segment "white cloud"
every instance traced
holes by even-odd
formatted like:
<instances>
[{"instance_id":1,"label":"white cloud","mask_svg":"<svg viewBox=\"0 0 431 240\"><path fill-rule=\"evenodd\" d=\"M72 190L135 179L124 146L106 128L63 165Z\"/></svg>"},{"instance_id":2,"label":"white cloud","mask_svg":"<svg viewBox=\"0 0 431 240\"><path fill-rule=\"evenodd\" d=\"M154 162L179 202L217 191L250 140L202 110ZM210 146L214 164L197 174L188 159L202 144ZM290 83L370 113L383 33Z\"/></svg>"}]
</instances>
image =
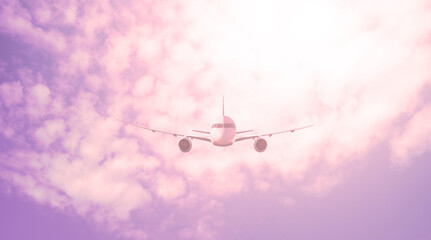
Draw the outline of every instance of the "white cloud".
<instances>
[{"instance_id":1,"label":"white cloud","mask_svg":"<svg viewBox=\"0 0 431 240\"><path fill-rule=\"evenodd\" d=\"M318 196L324 196L336 185L341 181L340 177L335 175L321 175L317 177L311 183L303 188L303 190L307 193Z\"/></svg>"},{"instance_id":2,"label":"white cloud","mask_svg":"<svg viewBox=\"0 0 431 240\"><path fill-rule=\"evenodd\" d=\"M0 96L4 105L9 108L21 103L22 102L23 94L23 90L22 86L20 82L5 82L1 84L0 85Z\"/></svg>"},{"instance_id":3,"label":"white cloud","mask_svg":"<svg viewBox=\"0 0 431 240\"><path fill-rule=\"evenodd\" d=\"M32 22L31 14L17 1L13 0L8 0L3 3L3 7L0 10L0 31L11 33L20 36L22 40L34 45L34 43L39 43L46 49L58 51L63 51L66 47L66 40L64 36L59 31L53 30L46 31L43 29L34 25ZM44 21L49 17L47 11L37 14L39 20Z\"/></svg>"},{"instance_id":4,"label":"white cloud","mask_svg":"<svg viewBox=\"0 0 431 240\"><path fill-rule=\"evenodd\" d=\"M51 93L48 87L44 84L36 84L29 89L26 98L27 109L27 113L32 116L36 117L45 115L48 111L48 106L51 100Z\"/></svg>"},{"instance_id":5,"label":"white cloud","mask_svg":"<svg viewBox=\"0 0 431 240\"><path fill-rule=\"evenodd\" d=\"M156 177L155 191L158 196L167 201L171 201L183 196L186 192L186 184L182 178L173 176L169 176L161 173L159 173Z\"/></svg>"},{"instance_id":6,"label":"white cloud","mask_svg":"<svg viewBox=\"0 0 431 240\"><path fill-rule=\"evenodd\" d=\"M53 185L61 189L72 199L73 205L77 208L78 212L86 213L90 213L94 210L88 207L95 206L100 207L101 212L107 215L109 221L113 219L125 220L129 218L130 211L146 205L150 203L152 199L148 191L143 188L140 183L136 181L130 171L125 174L121 173L121 170L114 165L108 164L100 166L89 164L84 160L76 159L70 162L65 159L57 159L48 172L49 179ZM98 215L97 210L94 214ZM125 159L120 160L125 162Z\"/></svg>"},{"instance_id":7,"label":"white cloud","mask_svg":"<svg viewBox=\"0 0 431 240\"><path fill-rule=\"evenodd\" d=\"M45 146L47 147L52 143L59 138L64 136L65 132L65 125L64 120L60 119L55 119L57 120L48 120L44 122L43 126L37 129L34 134L36 139Z\"/></svg>"},{"instance_id":8,"label":"white cloud","mask_svg":"<svg viewBox=\"0 0 431 240\"><path fill-rule=\"evenodd\" d=\"M150 75L147 75L140 78L140 79L136 81L135 87L133 88L133 92L135 95L136 96L145 96L150 93L152 92L155 82L155 81L154 77Z\"/></svg>"},{"instance_id":9,"label":"white cloud","mask_svg":"<svg viewBox=\"0 0 431 240\"><path fill-rule=\"evenodd\" d=\"M399 133L394 135L394 137L391 142L392 157L391 158L393 163L398 166L404 167L411 163L412 159L413 158L431 149L431 124L429 123L431 118L431 106L426 106L415 114L409 120L405 128Z\"/></svg>"},{"instance_id":10,"label":"white cloud","mask_svg":"<svg viewBox=\"0 0 431 240\"><path fill-rule=\"evenodd\" d=\"M89 54L88 51L82 50L81 49L73 52L70 56L70 61L68 65L69 68L71 68L71 66L77 66L77 69L68 69L71 70L78 70L82 71L87 69L89 67L91 59Z\"/></svg>"},{"instance_id":11,"label":"white cloud","mask_svg":"<svg viewBox=\"0 0 431 240\"><path fill-rule=\"evenodd\" d=\"M200 218L193 226L181 229L178 233L179 239L203 239L208 240L219 239L220 237L218 233L218 228L220 228L224 223L221 217L224 211L222 204L215 200L211 200L206 203L202 205L201 209L194 209L201 213Z\"/></svg>"},{"instance_id":12,"label":"white cloud","mask_svg":"<svg viewBox=\"0 0 431 240\"><path fill-rule=\"evenodd\" d=\"M17 173L9 171L2 171L0 174L0 178L2 178L9 181L19 188L19 191L24 193L40 204L48 204L56 208L63 209L68 206L69 202L68 198L60 194L54 189L40 181L37 177L33 177L28 175L24 175Z\"/></svg>"}]
</instances>

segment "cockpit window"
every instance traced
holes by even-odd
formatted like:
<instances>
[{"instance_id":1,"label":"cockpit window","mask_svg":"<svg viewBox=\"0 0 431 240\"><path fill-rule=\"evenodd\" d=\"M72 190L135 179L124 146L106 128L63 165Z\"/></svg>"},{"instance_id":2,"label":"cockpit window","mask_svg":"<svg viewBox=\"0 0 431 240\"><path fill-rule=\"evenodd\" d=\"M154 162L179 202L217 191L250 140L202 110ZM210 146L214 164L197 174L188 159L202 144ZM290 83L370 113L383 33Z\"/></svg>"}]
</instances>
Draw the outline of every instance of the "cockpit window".
<instances>
[{"instance_id":1,"label":"cockpit window","mask_svg":"<svg viewBox=\"0 0 431 240\"><path fill-rule=\"evenodd\" d=\"M222 124L220 123L216 123L218 124L213 124L211 128L235 128L235 124L231 123Z\"/></svg>"}]
</instances>

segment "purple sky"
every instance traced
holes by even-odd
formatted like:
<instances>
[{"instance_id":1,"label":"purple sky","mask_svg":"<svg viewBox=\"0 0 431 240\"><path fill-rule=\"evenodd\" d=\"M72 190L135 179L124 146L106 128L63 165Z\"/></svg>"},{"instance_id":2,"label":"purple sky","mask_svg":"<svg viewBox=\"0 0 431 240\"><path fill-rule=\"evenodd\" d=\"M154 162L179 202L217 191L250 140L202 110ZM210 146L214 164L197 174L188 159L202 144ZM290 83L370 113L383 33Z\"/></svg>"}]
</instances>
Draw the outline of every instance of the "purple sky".
<instances>
[{"instance_id":1,"label":"purple sky","mask_svg":"<svg viewBox=\"0 0 431 240\"><path fill-rule=\"evenodd\" d=\"M431 191L428 185L430 169L431 165L426 155L419 157L414 165L402 172L391 171L387 166L386 156L381 156L382 149L372 153L366 166L357 171L323 198L310 198L299 193L297 207L287 207L279 201L279 192L271 192L264 194L252 191L224 199L225 211L222 215L224 223L219 233L222 239L260 239L265 238L280 239L428 239L431 235ZM42 206L19 194L6 194L3 189L0 201L2 231L0 237L6 239L124 239L108 232L102 227L94 224L70 211L62 212L47 206ZM175 238L174 229L160 235L162 239L168 239ZM295 191L295 186L287 186L287 192Z\"/></svg>"},{"instance_id":2,"label":"purple sky","mask_svg":"<svg viewBox=\"0 0 431 240\"><path fill-rule=\"evenodd\" d=\"M275 1L242 0L218 1L27 1L5 0L0 7L0 239L382 239L431 239L431 190L429 186L431 146L431 4L426 0L404 1ZM225 113L235 120L238 130L255 129L258 134L315 124L314 128L268 138L268 148L263 154L254 151L252 139L222 148L195 140L191 151L185 155L178 148L178 138L122 125L115 117L158 129L189 134L192 129L206 130L221 116L221 97L225 95Z\"/></svg>"}]
</instances>

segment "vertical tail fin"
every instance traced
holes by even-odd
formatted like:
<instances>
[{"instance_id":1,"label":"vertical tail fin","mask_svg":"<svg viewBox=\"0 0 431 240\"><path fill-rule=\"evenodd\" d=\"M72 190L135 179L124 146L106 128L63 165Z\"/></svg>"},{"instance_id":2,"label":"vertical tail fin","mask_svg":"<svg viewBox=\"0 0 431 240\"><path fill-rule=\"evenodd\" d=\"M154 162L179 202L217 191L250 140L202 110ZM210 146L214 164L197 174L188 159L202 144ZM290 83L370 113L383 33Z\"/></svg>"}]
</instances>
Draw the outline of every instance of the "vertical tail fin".
<instances>
[{"instance_id":1,"label":"vertical tail fin","mask_svg":"<svg viewBox=\"0 0 431 240\"><path fill-rule=\"evenodd\" d=\"M223 110L222 111L224 117L224 95L223 97Z\"/></svg>"}]
</instances>

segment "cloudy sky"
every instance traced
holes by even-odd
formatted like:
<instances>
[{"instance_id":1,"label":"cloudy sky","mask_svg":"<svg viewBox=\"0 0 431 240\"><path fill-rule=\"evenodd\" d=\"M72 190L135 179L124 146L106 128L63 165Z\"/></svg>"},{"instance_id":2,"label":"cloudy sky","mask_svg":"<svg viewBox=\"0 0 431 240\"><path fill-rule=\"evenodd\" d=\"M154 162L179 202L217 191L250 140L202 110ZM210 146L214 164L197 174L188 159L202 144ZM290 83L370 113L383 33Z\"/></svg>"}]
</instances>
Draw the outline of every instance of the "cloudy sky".
<instances>
[{"instance_id":1,"label":"cloudy sky","mask_svg":"<svg viewBox=\"0 0 431 240\"><path fill-rule=\"evenodd\" d=\"M166 0L57 1L3 0L0 9L0 239L297 239L431 239L431 123L431 2L426 0L399 1L379 0L344 1L332 0L279 1L275 0ZM256 153L251 139L223 149L194 139L192 151L184 155L178 148L178 138L122 125L116 118L154 128L189 134L192 129L206 130L221 116L221 99L225 95L225 113L235 120L238 130L254 129L258 133L289 129L313 123L315 127L289 134L270 137L265 153Z\"/></svg>"}]
</instances>

